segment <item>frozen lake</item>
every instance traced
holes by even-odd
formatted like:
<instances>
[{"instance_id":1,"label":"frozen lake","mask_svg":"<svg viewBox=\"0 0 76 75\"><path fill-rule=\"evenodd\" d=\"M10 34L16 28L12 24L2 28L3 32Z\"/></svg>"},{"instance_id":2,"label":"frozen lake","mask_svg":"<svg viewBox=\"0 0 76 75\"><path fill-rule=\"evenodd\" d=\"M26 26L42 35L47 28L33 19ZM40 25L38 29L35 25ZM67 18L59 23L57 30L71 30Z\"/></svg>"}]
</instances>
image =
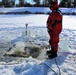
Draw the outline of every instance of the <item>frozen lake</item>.
<instances>
[{"instance_id":1,"label":"frozen lake","mask_svg":"<svg viewBox=\"0 0 76 75\"><path fill-rule=\"evenodd\" d=\"M2 56L5 51L5 50L9 50L9 48L10 48L18 42L32 42L38 45L48 45L49 36L48 35L46 27L46 23L48 15L0 15L0 55ZM63 19L63 30L60 36L62 40L63 38L63 37L68 39L71 46L70 46L73 50L73 48L76 49L75 44L76 46L76 30L75 32L76 24L75 26L76 22L76 16L65 16L64 14ZM26 34L26 24L28 24L27 31L27 37ZM2 58L1 59L2 61Z\"/></svg>"},{"instance_id":2,"label":"frozen lake","mask_svg":"<svg viewBox=\"0 0 76 75\"><path fill-rule=\"evenodd\" d=\"M59 71L55 62L55 58L54 60L45 61L43 58L43 61L35 59L31 57L27 58L23 59L25 58L16 57L12 57L6 56L4 58L3 54L7 51L8 51L13 48L12 52L15 48L17 51L17 49L22 51L24 49L23 46L25 47L25 43L29 42L29 43L44 47L47 45L48 45L49 35L48 37L46 26L46 22L48 15L36 15L32 14L30 15L0 15L0 75L45 75L43 74L50 75L55 75L53 71L46 66L47 65L51 68L58 74L59 74ZM61 34L60 35L59 52L58 51L57 63L60 69L61 74L64 75L76 75L76 44L76 16L70 15L69 16L65 15L63 17L63 29ZM14 8L14 10L5 8L1 8L0 11L8 12L11 11L16 11L20 12L21 11L25 11L21 8ZM44 9L44 12L46 12L49 10L46 8L37 8L33 8L36 10L30 10L32 8L26 8L27 10L30 9L29 10L33 12L38 11L37 9L41 9L39 10L41 11ZM75 9L70 9L69 12L71 12L75 11ZM26 34L26 26L28 23L27 32L27 37ZM67 8L64 8L62 11L66 12L65 11L65 9L66 9L67 12L68 10ZM16 61L20 59L20 64L19 61ZM41 63L42 61L42 64L38 64ZM43 64L46 63L46 65ZM17 46L19 47L16 47Z\"/></svg>"}]
</instances>

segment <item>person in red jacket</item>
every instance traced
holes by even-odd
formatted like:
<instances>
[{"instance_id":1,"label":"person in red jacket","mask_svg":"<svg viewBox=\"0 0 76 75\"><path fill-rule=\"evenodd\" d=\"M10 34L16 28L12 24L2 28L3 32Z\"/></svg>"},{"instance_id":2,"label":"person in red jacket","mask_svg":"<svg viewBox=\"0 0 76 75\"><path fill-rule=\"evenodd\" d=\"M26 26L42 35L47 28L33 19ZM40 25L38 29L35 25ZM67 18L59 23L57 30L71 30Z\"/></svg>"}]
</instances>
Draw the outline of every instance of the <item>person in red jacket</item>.
<instances>
[{"instance_id":1,"label":"person in red jacket","mask_svg":"<svg viewBox=\"0 0 76 75\"><path fill-rule=\"evenodd\" d=\"M57 57L58 48L59 38L59 34L61 33L62 29L62 15L60 9L59 11L58 1L56 0L50 0L49 2L49 6L52 11L51 15L48 16L47 23L47 28L50 38L49 43L51 46L51 50L46 52L48 53L47 54L50 59Z\"/></svg>"}]
</instances>

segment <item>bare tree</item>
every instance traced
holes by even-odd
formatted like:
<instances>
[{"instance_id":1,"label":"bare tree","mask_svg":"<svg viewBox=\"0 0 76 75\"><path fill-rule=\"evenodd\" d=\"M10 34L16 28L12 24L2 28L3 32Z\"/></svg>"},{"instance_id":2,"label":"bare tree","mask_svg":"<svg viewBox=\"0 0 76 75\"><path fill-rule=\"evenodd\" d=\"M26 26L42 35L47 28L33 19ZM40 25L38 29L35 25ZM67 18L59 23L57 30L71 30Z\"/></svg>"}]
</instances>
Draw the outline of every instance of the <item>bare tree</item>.
<instances>
[{"instance_id":1,"label":"bare tree","mask_svg":"<svg viewBox=\"0 0 76 75\"><path fill-rule=\"evenodd\" d=\"M11 7L15 6L15 0L10 0L10 5Z\"/></svg>"},{"instance_id":2,"label":"bare tree","mask_svg":"<svg viewBox=\"0 0 76 75\"><path fill-rule=\"evenodd\" d=\"M49 0L43 0L42 3L44 6L48 6L48 4Z\"/></svg>"}]
</instances>

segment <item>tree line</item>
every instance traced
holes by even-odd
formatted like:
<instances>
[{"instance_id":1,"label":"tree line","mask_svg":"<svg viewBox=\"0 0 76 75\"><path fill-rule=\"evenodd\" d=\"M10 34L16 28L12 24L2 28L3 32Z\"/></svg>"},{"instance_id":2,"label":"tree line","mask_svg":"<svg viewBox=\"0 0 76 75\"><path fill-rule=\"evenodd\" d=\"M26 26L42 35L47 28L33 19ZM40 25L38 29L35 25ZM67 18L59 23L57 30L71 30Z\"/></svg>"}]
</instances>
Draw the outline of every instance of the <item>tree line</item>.
<instances>
[{"instance_id":1,"label":"tree line","mask_svg":"<svg viewBox=\"0 0 76 75\"><path fill-rule=\"evenodd\" d=\"M16 0L4 0L0 1L0 7L48 7L48 4L50 0L41 0L43 1L39 0L32 0L32 2L33 4L28 3L27 0L19 0L19 3L16 3ZM70 1L71 0L60 0L60 2L59 6L62 7L76 7L74 6L73 5ZM75 3L74 5L76 5Z\"/></svg>"},{"instance_id":2,"label":"tree line","mask_svg":"<svg viewBox=\"0 0 76 75\"><path fill-rule=\"evenodd\" d=\"M33 4L28 3L27 0L19 0L19 3L16 3L16 0L3 0L1 1L0 2L0 7L28 7L39 6L37 7L44 6L48 6L47 2L48 4L48 0L43 0L41 4L41 0L32 0L32 2Z\"/></svg>"}]
</instances>

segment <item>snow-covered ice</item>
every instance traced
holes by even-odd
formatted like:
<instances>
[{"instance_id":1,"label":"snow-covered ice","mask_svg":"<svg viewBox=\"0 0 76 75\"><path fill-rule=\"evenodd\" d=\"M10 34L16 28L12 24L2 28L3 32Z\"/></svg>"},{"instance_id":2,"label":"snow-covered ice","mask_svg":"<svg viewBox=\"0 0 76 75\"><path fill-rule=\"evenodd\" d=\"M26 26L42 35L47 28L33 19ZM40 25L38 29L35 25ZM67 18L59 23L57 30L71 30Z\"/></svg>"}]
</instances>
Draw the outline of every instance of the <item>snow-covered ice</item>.
<instances>
[{"instance_id":1,"label":"snow-covered ice","mask_svg":"<svg viewBox=\"0 0 76 75\"><path fill-rule=\"evenodd\" d=\"M38 15L31 14L29 15L0 15L0 75L56 75L53 71L54 69L54 71L59 75L59 69L57 67L56 62L57 60L57 63L60 69L61 75L76 75L76 25L75 25L76 23L75 18L76 20L76 16L71 15L67 16L68 15L63 15L63 30L61 34L60 35L60 40L61 38L59 45L58 57L57 57L55 62L55 59L51 60L44 61L46 60L42 59L44 60L35 59L37 58L32 58L31 56L27 58L17 57L7 57L9 56L5 57L1 55L4 55L2 54L9 50L9 48L13 48L13 47L17 46L18 49L18 46L20 50L20 43L22 48L22 52L25 46L25 43L30 42L28 43L34 44L39 46L43 46L43 47L48 45L49 35L48 37L46 26L46 22L48 15L42 15L38 14ZM28 24L27 33L27 37L26 34L26 24ZM46 64L50 67L48 67L44 64ZM1 9L2 11L4 10L2 9ZM53 70L51 70L52 68Z\"/></svg>"}]
</instances>

